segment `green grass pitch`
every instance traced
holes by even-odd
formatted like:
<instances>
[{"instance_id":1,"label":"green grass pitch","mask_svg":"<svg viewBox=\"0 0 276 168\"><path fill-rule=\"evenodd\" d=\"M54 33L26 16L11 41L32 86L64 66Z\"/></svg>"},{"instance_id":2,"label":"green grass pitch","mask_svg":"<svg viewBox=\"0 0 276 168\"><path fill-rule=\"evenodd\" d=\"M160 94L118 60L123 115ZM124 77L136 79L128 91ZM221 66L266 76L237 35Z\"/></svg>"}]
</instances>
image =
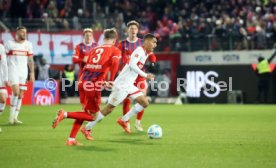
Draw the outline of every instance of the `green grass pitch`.
<instances>
[{"instance_id":1,"label":"green grass pitch","mask_svg":"<svg viewBox=\"0 0 276 168\"><path fill-rule=\"evenodd\" d=\"M0 126L3 130L0 134L0 168L83 168L88 167L105 168L109 167L114 168L122 168L126 167L133 168L139 167L144 168L159 168L163 167L178 168L264 168L276 168L276 105L185 105L181 106L169 105L150 105L146 111L144 116L143 123L145 130L152 124L159 124L163 129L163 138L159 140L152 140L147 137L146 132L140 133L135 132L133 127L134 134L126 135L116 123L116 119L121 115L121 107L117 107L117 109L94 128L93 134L95 141L86 141L80 132L76 138L85 145L81 147L69 147L65 146L65 141L69 134L73 120L67 119L60 123L56 129L51 129L51 123L55 115L57 109L62 108L68 111L77 111L81 107L78 105L61 105L59 106L46 107L38 106L28 106L22 107L20 118L24 123L23 125L11 126L7 124L8 118L8 106L0 119ZM134 122L132 118L132 126Z\"/></svg>"}]
</instances>

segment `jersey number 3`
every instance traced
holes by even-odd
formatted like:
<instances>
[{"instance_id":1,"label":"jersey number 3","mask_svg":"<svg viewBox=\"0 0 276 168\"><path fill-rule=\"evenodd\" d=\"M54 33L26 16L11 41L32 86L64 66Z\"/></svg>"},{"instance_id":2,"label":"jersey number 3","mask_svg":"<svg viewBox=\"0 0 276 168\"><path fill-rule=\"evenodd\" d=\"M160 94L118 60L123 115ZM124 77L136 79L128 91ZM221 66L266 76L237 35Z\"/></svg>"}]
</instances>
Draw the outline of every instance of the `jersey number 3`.
<instances>
[{"instance_id":1,"label":"jersey number 3","mask_svg":"<svg viewBox=\"0 0 276 168\"><path fill-rule=\"evenodd\" d=\"M99 48L95 51L96 54L96 58L95 56L92 60L93 63L98 63L99 62L101 57L104 50L103 48Z\"/></svg>"}]
</instances>

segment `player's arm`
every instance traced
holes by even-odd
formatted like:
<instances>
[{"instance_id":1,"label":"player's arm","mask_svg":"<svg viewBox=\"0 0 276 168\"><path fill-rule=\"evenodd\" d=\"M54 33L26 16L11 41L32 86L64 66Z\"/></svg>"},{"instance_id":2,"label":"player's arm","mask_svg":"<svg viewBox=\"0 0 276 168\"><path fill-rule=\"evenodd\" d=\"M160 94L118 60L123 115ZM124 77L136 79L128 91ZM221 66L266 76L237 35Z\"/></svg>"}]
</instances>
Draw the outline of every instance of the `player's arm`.
<instances>
[{"instance_id":1,"label":"player's arm","mask_svg":"<svg viewBox=\"0 0 276 168\"><path fill-rule=\"evenodd\" d=\"M111 64L109 69L110 73L110 77L109 77L108 81L105 81L105 86L108 87L112 87L114 83L113 83L115 76L117 73L119 65L119 58L117 57L113 57L111 61Z\"/></svg>"},{"instance_id":2,"label":"player's arm","mask_svg":"<svg viewBox=\"0 0 276 168\"><path fill-rule=\"evenodd\" d=\"M35 79L34 64L33 57L33 53L32 46L31 44L28 52L28 65L30 72L30 80L32 83Z\"/></svg>"},{"instance_id":3,"label":"player's arm","mask_svg":"<svg viewBox=\"0 0 276 168\"><path fill-rule=\"evenodd\" d=\"M79 45L75 47L74 52L72 59L72 62L76 64L77 63L82 63L83 61L84 60L80 59L79 55L80 57L80 52Z\"/></svg>"},{"instance_id":4,"label":"player's arm","mask_svg":"<svg viewBox=\"0 0 276 168\"><path fill-rule=\"evenodd\" d=\"M276 48L274 52L272 55L268 60L269 63L273 60L276 55Z\"/></svg>"},{"instance_id":5,"label":"player's arm","mask_svg":"<svg viewBox=\"0 0 276 168\"><path fill-rule=\"evenodd\" d=\"M116 50L116 52L114 53L112 58L111 59L110 75L110 79L108 80L113 81L114 81L115 76L117 73L119 66L119 62L121 58L122 53L121 52L120 50Z\"/></svg>"},{"instance_id":6,"label":"player's arm","mask_svg":"<svg viewBox=\"0 0 276 168\"><path fill-rule=\"evenodd\" d=\"M130 68L141 76L145 78L150 79L154 78L154 75L145 73L145 72L140 69L137 64L141 58L142 53L136 52L140 50L135 50L131 55L131 56L129 64Z\"/></svg>"},{"instance_id":7,"label":"player's arm","mask_svg":"<svg viewBox=\"0 0 276 168\"><path fill-rule=\"evenodd\" d=\"M154 53L152 53L149 55L149 59L148 59L150 63L148 70L148 72L152 73L156 73L157 69L156 64L156 55L155 57Z\"/></svg>"}]
</instances>

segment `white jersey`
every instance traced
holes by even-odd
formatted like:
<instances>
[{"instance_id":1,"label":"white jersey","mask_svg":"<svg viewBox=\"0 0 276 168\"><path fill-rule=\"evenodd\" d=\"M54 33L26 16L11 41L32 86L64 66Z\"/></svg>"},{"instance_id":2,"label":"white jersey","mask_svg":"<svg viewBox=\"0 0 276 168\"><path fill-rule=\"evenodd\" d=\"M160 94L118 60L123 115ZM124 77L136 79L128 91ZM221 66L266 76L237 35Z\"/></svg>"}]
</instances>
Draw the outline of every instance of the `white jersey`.
<instances>
[{"instance_id":1,"label":"white jersey","mask_svg":"<svg viewBox=\"0 0 276 168\"><path fill-rule=\"evenodd\" d=\"M0 88L4 83L4 81L8 81L8 70L7 63L7 59L4 46L1 43L0 45Z\"/></svg>"},{"instance_id":2,"label":"white jersey","mask_svg":"<svg viewBox=\"0 0 276 168\"><path fill-rule=\"evenodd\" d=\"M148 55L144 49L143 47L137 47L132 53L130 57L130 60L128 64L126 64L114 82L115 86L120 87L127 87L133 85L135 81L138 76L139 75L145 78L147 77L147 74L142 70L141 69L143 68L146 61L148 57Z\"/></svg>"},{"instance_id":3,"label":"white jersey","mask_svg":"<svg viewBox=\"0 0 276 168\"><path fill-rule=\"evenodd\" d=\"M27 80L28 70L28 57L33 55L33 48L31 42L30 42L26 40L24 42L20 43L19 43L14 40L9 40L6 44L5 46L8 59L7 58L8 66L9 76L14 74L17 73L19 77L26 78Z\"/></svg>"}]
</instances>

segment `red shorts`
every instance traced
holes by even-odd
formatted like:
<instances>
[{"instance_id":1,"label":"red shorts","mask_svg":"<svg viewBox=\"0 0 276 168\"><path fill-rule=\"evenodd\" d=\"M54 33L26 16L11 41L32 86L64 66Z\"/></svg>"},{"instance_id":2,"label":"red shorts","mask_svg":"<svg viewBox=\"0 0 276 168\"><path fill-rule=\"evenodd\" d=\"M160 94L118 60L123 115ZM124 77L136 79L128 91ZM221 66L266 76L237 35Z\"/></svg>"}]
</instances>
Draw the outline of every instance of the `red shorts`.
<instances>
[{"instance_id":1,"label":"red shorts","mask_svg":"<svg viewBox=\"0 0 276 168\"><path fill-rule=\"evenodd\" d=\"M83 106L84 110L85 111L89 113L95 113L99 111L100 110L101 98L101 89L100 87L94 88L92 88L85 86L84 82L79 82L78 86L80 97L82 97L82 102L81 102Z\"/></svg>"}]
</instances>

